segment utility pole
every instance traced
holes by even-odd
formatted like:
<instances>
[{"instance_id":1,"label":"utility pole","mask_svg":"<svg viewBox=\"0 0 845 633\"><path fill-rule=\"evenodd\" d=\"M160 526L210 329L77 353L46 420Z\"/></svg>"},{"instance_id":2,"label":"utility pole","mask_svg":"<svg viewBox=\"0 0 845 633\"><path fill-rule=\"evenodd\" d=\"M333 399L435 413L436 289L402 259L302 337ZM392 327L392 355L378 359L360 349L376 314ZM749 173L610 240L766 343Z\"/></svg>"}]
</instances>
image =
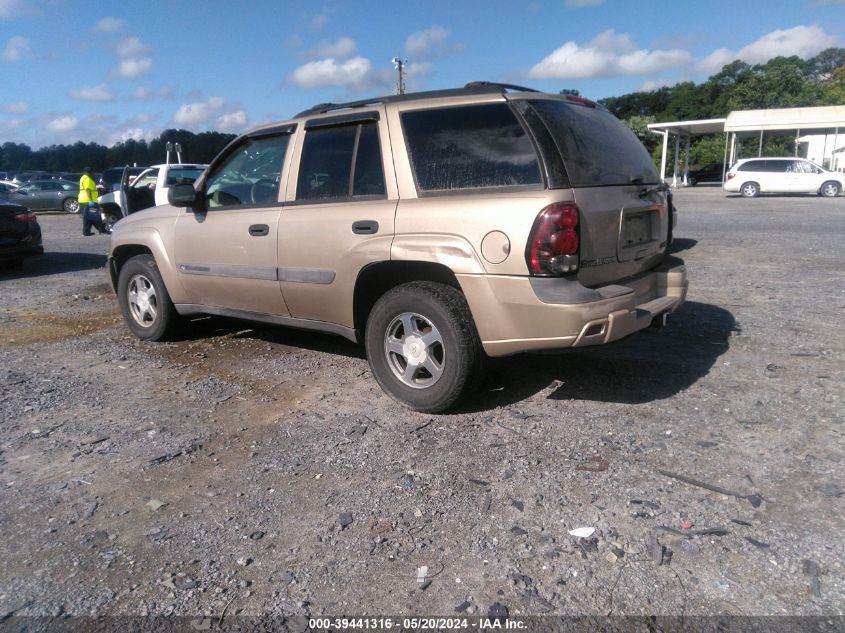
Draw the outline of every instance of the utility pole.
<instances>
[{"instance_id":1,"label":"utility pole","mask_svg":"<svg viewBox=\"0 0 845 633\"><path fill-rule=\"evenodd\" d=\"M392 62L397 71L397 87L396 85L397 94L401 95L405 93L404 72L404 66L407 62L407 60L403 60L398 57L393 57Z\"/></svg>"}]
</instances>

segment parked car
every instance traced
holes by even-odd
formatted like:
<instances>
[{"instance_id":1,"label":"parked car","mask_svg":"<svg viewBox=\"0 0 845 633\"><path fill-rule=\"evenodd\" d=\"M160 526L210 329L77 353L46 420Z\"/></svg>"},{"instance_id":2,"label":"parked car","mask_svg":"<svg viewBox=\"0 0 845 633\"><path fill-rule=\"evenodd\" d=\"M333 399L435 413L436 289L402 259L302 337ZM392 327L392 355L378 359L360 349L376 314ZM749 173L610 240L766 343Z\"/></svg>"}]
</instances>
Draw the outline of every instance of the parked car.
<instances>
[{"instance_id":1,"label":"parked car","mask_svg":"<svg viewBox=\"0 0 845 633\"><path fill-rule=\"evenodd\" d=\"M16 174L13 179L13 182L20 185L37 180L49 179L46 171L26 171Z\"/></svg>"},{"instance_id":2,"label":"parked car","mask_svg":"<svg viewBox=\"0 0 845 633\"><path fill-rule=\"evenodd\" d=\"M73 182L57 180L37 180L22 185L16 190L9 193L9 200L25 206L32 210L63 210L68 213L77 213L79 209L78 201L79 185Z\"/></svg>"},{"instance_id":3,"label":"parked car","mask_svg":"<svg viewBox=\"0 0 845 633\"><path fill-rule=\"evenodd\" d=\"M248 131L226 147L194 185L175 185L169 192L170 203L118 221L111 238L107 267L127 326L139 339L162 340L174 335L183 316L214 314L337 334L364 344L374 378L393 399L417 411L436 412L450 408L481 379L487 356L605 344L652 325L660 326L684 300L688 286L683 261L667 256L675 214L649 154L633 133L601 105L573 95L546 94L515 86L477 82L460 89L393 96L312 108L290 120Z\"/></svg>"},{"instance_id":4,"label":"parked car","mask_svg":"<svg viewBox=\"0 0 845 633\"><path fill-rule=\"evenodd\" d=\"M172 163L151 166L142 171L130 182L130 168L126 168L121 183L116 190L100 196L99 201L108 228L112 228L115 222L130 214L150 207L167 204L169 188L177 184L193 184L207 166L203 164Z\"/></svg>"},{"instance_id":5,"label":"parked car","mask_svg":"<svg viewBox=\"0 0 845 633\"><path fill-rule=\"evenodd\" d=\"M4 180L0 180L0 198L6 198L9 193L18 189L19 185L11 181Z\"/></svg>"},{"instance_id":6,"label":"parked car","mask_svg":"<svg viewBox=\"0 0 845 633\"><path fill-rule=\"evenodd\" d=\"M687 181L690 186L694 186L701 182L721 182L723 177L724 169L724 164L720 162L710 162L696 169L689 171Z\"/></svg>"},{"instance_id":7,"label":"parked car","mask_svg":"<svg viewBox=\"0 0 845 633\"><path fill-rule=\"evenodd\" d=\"M99 196L111 192L118 188L125 169L128 169L130 184L146 167L131 166L125 167L122 166L110 168L104 171L99 180L97 186Z\"/></svg>"},{"instance_id":8,"label":"parked car","mask_svg":"<svg viewBox=\"0 0 845 633\"><path fill-rule=\"evenodd\" d=\"M16 265L22 262L25 257L43 254L41 228L37 220L36 214L23 206L0 199L0 264L7 265Z\"/></svg>"},{"instance_id":9,"label":"parked car","mask_svg":"<svg viewBox=\"0 0 845 633\"><path fill-rule=\"evenodd\" d=\"M762 193L813 193L827 197L836 197L845 187L845 177L841 173L829 171L809 160L798 158L754 158L738 160L728 172L723 187L726 192L738 192L744 197L755 197Z\"/></svg>"}]
</instances>

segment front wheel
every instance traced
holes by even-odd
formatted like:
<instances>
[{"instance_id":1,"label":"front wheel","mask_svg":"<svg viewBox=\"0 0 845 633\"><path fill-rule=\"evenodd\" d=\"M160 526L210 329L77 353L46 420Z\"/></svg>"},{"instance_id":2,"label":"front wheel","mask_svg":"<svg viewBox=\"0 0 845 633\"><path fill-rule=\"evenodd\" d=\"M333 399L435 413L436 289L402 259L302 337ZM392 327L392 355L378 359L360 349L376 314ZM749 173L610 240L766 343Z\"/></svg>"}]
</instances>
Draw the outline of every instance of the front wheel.
<instances>
[{"instance_id":1,"label":"front wheel","mask_svg":"<svg viewBox=\"0 0 845 633\"><path fill-rule=\"evenodd\" d=\"M471 313L462 293L454 287L435 282L413 282L394 287L377 301L368 318L365 334L367 356L374 376L384 391L398 402L414 410L427 413L439 413L451 407L482 377L485 357Z\"/></svg>"},{"instance_id":2,"label":"front wheel","mask_svg":"<svg viewBox=\"0 0 845 633\"><path fill-rule=\"evenodd\" d=\"M64 211L69 214L77 214L80 208L78 200L74 198L68 198L63 201L62 207Z\"/></svg>"},{"instance_id":3,"label":"front wheel","mask_svg":"<svg viewBox=\"0 0 845 633\"><path fill-rule=\"evenodd\" d=\"M751 198L759 196L759 185L754 182L748 182L743 184L740 190L743 197Z\"/></svg>"},{"instance_id":4,"label":"front wheel","mask_svg":"<svg viewBox=\"0 0 845 633\"><path fill-rule=\"evenodd\" d=\"M141 339L156 341L165 340L173 336L179 326L179 316L172 303L155 261L151 255L145 254L130 258L121 268L118 280L118 301L125 321L131 332Z\"/></svg>"},{"instance_id":5,"label":"front wheel","mask_svg":"<svg viewBox=\"0 0 845 633\"><path fill-rule=\"evenodd\" d=\"M121 218L121 216L114 214L106 214L104 223L108 231L112 231L114 226Z\"/></svg>"},{"instance_id":6,"label":"front wheel","mask_svg":"<svg viewBox=\"0 0 845 633\"><path fill-rule=\"evenodd\" d=\"M839 195L840 191L840 186L837 182L829 181L824 183L820 189L820 194L825 197L835 197Z\"/></svg>"}]
</instances>

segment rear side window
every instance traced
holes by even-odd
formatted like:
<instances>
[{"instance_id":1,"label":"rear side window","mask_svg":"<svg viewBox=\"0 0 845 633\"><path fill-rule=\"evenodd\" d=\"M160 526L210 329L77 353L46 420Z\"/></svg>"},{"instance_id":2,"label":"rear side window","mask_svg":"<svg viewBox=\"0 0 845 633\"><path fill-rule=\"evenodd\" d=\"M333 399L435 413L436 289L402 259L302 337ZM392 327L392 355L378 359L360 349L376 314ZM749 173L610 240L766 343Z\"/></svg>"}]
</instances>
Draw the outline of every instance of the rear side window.
<instances>
[{"instance_id":1,"label":"rear side window","mask_svg":"<svg viewBox=\"0 0 845 633\"><path fill-rule=\"evenodd\" d=\"M634 183L654 183L660 180L651 157L634 133L618 119L606 110L550 99L533 99L529 102L546 126L558 147L572 187L623 185Z\"/></svg>"},{"instance_id":2,"label":"rear side window","mask_svg":"<svg viewBox=\"0 0 845 633\"><path fill-rule=\"evenodd\" d=\"M738 167L737 171L763 172L767 171L766 162L766 161L760 160L755 161L750 161ZM769 169L768 171L775 171L775 169Z\"/></svg>"},{"instance_id":3,"label":"rear side window","mask_svg":"<svg viewBox=\"0 0 845 633\"><path fill-rule=\"evenodd\" d=\"M526 133L507 104L496 103L405 112L401 118L418 189L424 192L436 192L497 187L542 185L542 178L536 152Z\"/></svg>"},{"instance_id":4,"label":"rear side window","mask_svg":"<svg viewBox=\"0 0 845 633\"><path fill-rule=\"evenodd\" d=\"M303 148L297 187L297 200L326 200L385 195L384 176L376 122L359 124L311 129L307 132Z\"/></svg>"}]
</instances>

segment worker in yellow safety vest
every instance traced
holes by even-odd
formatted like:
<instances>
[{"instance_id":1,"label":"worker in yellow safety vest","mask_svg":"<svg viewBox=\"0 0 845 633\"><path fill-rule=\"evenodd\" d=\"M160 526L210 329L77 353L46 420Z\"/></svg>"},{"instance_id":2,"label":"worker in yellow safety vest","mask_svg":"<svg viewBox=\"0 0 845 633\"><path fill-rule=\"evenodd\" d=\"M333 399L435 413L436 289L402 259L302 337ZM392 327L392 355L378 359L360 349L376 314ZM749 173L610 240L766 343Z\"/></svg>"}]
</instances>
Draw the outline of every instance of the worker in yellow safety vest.
<instances>
[{"instance_id":1,"label":"worker in yellow safety vest","mask_svg":"<svg viewBox=\"0 0 845 633\"><path fill-rule=\"evenodd\" d=\"M99 233L104 234L110 233L102 221L98 205L98 193L95 181L91 175L91 167L85 167L83 171L83 175L80 179L79 186L80 190L78 195L79 211L83 221L83 235L88 236L92 235L91 227L96 227Z\"/></svg>"}]
</instances>

